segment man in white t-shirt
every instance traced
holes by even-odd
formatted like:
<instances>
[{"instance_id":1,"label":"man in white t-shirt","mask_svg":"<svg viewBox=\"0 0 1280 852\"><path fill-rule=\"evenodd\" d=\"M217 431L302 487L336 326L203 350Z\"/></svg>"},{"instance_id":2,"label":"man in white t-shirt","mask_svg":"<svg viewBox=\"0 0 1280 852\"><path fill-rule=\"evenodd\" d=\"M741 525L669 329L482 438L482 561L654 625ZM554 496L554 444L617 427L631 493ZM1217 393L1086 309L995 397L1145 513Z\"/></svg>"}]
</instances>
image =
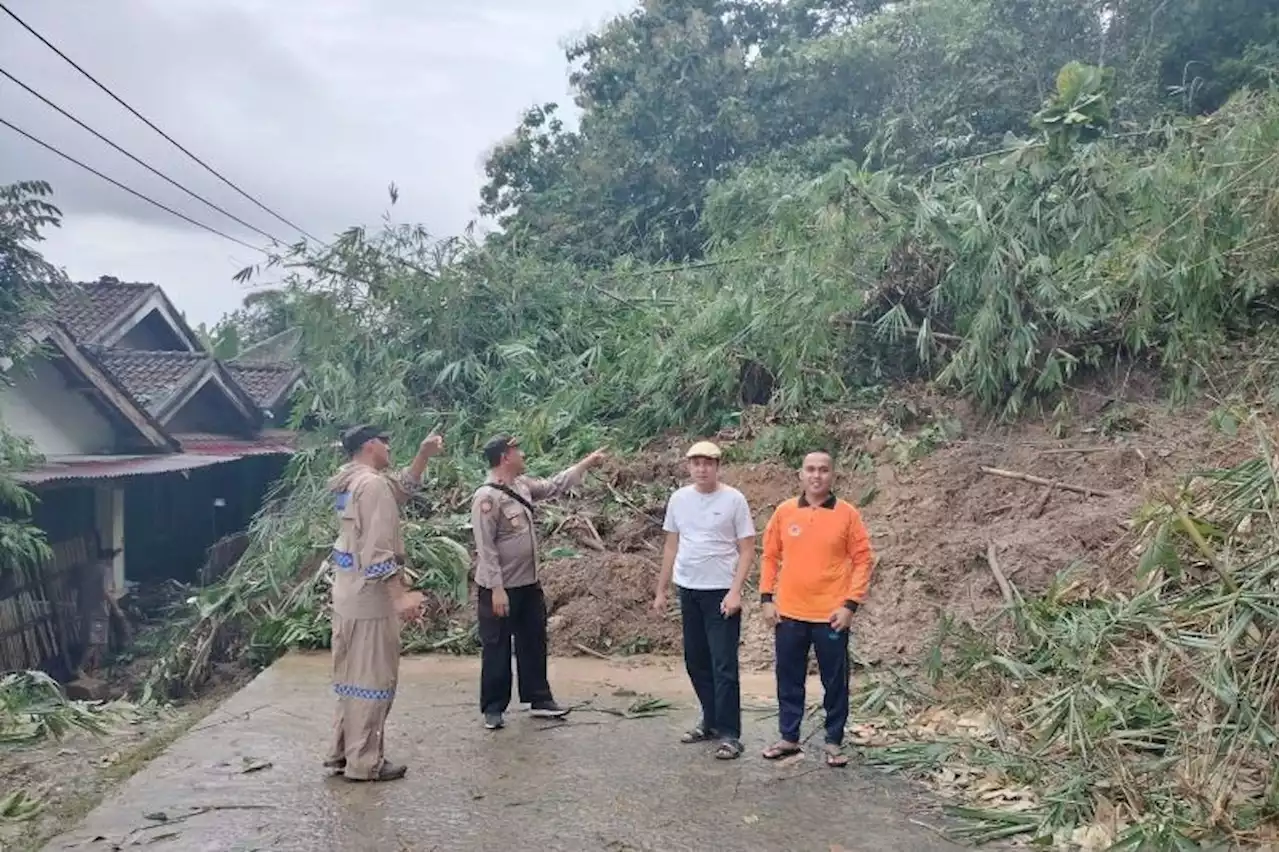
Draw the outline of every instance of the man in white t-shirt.
<instances>
[{"instance_id":1,"label":"man in white t-shirt","mask_svg":"<svg viewBox=\"0 0 1280 852\"><path fill-rule=\"evenodd\" d=\"M712 442L698 442L686 454L692 483L676 491L669 499L663 526L666 534L662 565L653 605L658 614L667 611L669 587L674 576L681 606L685 666L702 709L702 721L683 735L682 742L691 743L720 740L714 756L728 761L742 754L738 647L741 622L742 588L755 555L755 529L748 505L741 492L718 481L721 450Z\"/></svg>"}]
</instances>

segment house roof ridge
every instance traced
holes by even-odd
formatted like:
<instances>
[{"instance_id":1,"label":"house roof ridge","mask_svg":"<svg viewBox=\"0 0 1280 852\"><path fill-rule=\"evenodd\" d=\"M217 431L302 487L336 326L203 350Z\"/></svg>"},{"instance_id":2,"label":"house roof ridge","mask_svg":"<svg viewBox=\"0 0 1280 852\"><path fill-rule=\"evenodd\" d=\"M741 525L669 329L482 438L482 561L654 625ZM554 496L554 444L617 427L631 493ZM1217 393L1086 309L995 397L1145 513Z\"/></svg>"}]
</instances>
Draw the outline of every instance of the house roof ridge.
<instances>
[{"instance_id":1,"label":"house roof ridge","mask_svg":"<svg viewBox=\"0 0 1280 852\"><path fill-rule=\"evenodd\" d=\"M182 350L146 350L127 347L107 346L99 344L80 344L85 348L97 353L123 357L152 358L167 358L193 361L219 360L208 351L193 352Z\"/></svg>"},{"instance_id":2,"label":"house roof ridge","mask_svg":"<svg viewBox=\"0 0 1280 852\"><path fill-rule=\"evenodd\" d=\"M234 369L257 370L291 371L298 368L302 365L297 361L243 361L236 359L223 360L228 368Z\"/></svg>"}]
</instances>

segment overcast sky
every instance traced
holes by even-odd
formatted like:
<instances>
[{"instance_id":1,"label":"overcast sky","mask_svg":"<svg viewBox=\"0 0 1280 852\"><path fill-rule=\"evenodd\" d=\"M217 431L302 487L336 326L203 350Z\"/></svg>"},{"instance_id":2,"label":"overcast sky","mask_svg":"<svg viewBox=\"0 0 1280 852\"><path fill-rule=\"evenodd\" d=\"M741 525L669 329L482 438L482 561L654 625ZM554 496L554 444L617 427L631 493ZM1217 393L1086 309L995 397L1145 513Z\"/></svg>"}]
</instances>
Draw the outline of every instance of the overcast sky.
<instances>
[{"instance_id":1,"label":"overcast sky","mask_svg":"<svg viewBox=\"0 0 1280 852\"><path fill-rule=\"evenodd\" d=\"M524 107L551 100L570 106L563 44L633 6L634 0L120 0L3 0L16 14L172 137L284 217L322 239L356 223L375 225L388 207L387 185L394 181L401 193L392 215L399 221L423 223L433 234L452 235L476 216L486 151L513 130ZM176 220L0 126L0 184L39 178L51 183L65 220L40 247L48 259L79 281L105 275L160 284L192 323L211 322L237 306L247 291L230 276L262 256ZM0 12L0 67L161 171L265 231L289 241L298 235L217 180L120 107L7 16ZM1 77L0 116L156 200L256 245L264 241L127 160Z\"/></svg>"}]
</instances>

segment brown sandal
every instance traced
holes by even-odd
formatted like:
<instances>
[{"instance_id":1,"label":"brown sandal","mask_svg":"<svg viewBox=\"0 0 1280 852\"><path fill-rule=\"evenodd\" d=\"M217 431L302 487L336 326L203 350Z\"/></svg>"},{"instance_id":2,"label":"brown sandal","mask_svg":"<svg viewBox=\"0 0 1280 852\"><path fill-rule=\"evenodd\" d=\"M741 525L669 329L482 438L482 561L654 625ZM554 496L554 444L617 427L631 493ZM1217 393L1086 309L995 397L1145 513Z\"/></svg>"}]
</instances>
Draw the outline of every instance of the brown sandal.
<instances>
[{"instance_id":1,"label":"brown sandal","mask_svg":"<svg viewBox=\"0 0 1280 852\"><path fill-rule=\"evenodd\" d=\"M768 748L762 753L762 757L767 760L778 760L790 756L802 753L802 748L798 743L778 742Z\"/></svg>"},{"instance_id":2,"label":"brown sandal","mask_svg":"<svg viewBox=\"0 0 1280 852\"><path fill-rule=\"evenodd\" d=\"M826 765L831 768L846 768L850 760L844 752L842 747L838 745L829 743L824 746L824 757Z\"/></svg>"}]
</instances>

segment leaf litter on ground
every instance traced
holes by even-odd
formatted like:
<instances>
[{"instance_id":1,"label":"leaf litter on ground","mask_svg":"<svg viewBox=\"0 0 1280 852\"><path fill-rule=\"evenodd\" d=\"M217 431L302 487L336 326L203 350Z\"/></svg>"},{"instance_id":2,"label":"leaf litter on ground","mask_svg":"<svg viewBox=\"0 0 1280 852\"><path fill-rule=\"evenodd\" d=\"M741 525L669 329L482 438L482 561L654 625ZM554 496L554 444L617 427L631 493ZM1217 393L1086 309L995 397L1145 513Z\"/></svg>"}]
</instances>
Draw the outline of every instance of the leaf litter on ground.
<instances>
[{"instance_id":1,"label":"leaf litter on ground","mask_svg":"<svg viewBox=\"0 0 1280 852\"><path fill-rule=\"evenodd\" d=\"M954 839L976 844L1016 838L1044 847L1081 850L1198 849L1204 844L1273 842L1277 810L1277 496L1274 447L1263 456L1230 469L1198 473L1177 494L1163 494L1145 507L1138 518L1143 542L1133 588L1127 591L1065 572L1042 596L1024 600L1015 588L1011 630L942 623L925 684L907 678L869 683L858 693L848 735L870 765L911 775L953 803L945 810L959 825L948 832Z\"/></svg>"}]
</instances>

